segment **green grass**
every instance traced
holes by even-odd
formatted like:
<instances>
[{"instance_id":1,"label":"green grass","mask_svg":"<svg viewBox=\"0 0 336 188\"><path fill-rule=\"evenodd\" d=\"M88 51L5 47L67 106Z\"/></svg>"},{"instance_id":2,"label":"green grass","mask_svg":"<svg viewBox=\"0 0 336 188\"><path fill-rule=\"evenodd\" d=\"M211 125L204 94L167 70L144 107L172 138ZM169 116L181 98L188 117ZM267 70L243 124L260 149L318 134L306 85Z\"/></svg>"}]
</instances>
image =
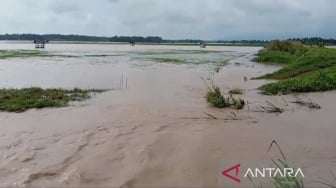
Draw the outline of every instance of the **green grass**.
<instances>
[{"instance_id":1,"label":"green grass","mask_svg":"<svg viewBox=\"0 0 336 188\"><path fill-rule=\"evenodd\" d=\"M0 50L0 59L12 58L23 57L44 57L49 56L46 52L37 50Z\"/></svg>"},{"instance_id":2,"label":"green grass","mask_svg":"<svg viewBox=\"0 0 336 188\"><path fill-rule=\"evenodd\" d=\"M269 51L263 50L259 52L258 52L257 56L253 59L253 61L258 62L263 62L275 64L287 64L293 61L295 57L295 56L287 52L277 51Z\"/></svg>"},{"instance_id":3,"label":"green grass","mask_svg":"<svg viewBox=\"0 0 336 188\"><path fill-rule=\"evenodd\" d=\"M266 47L267 51L278 51L285 52L289 53L293 55L301 55L308 51L308 47L299 42L286 40L282 41L278 40L272 40Z\"/></svg>"},{"instance_id":4,"label":"green grass","mask_svg":"<svg viewBox=\"0 0 336 188\"><path fill-rule=\"evenodd\" d=\"M237 109L243 109L245 102L243 99L239 98L235 98L231 96L227 97L224 97L221 92L220 88L217 86L209 87L208 85L208 91L206 96L207 102L214 106L214 107L221 108L229 107L233 107Z\"/></svg>"},{"instance_id":5,"label":"green grass","mask_svg":"<svg viewBox=\"0 0 336 188\"><path fill-rule=\"evenodd\" d=\"M103 92L105 90L90 90L74 89L70 90L60 89L44 89L33 87L34 88L14 89L0 89L0 111L17 112L22 112L32 108L58 107L63 107L68 105L72 101L81 101L90 98L90 93Z\"/></svg>"},{"instance_id":6,"label":"green grass","mask_svg":"<svg viewBox=\"0 0 336 188\"><path fill-rule=\"evenodd\" d=\"M219 87L216 86L210 89L209 90L206 96L207 102L208 102L214 106L218 108L223 108L228 106L228 102L225 99L223 95L222 95Z\"/></svg>"},{"instance_id":7,"label":"green grass","mask_svg":"<svg viewBox=\"0 0 336 188\"><path fill-rule=\"evenodd\" d=\"M281 51L269 51L267 48L259 52L254 60L259 62L283 64L281 69L272 73L257 77L256 79L275 79L280 81L264 85L259 88L263 94L286 94L296 92L303 92L324 91L331 90L336 88L336 49L331 49L315 47L307 48L309 47L304 47L305 51L301 49L296 51L291 48L291 52Z\"/></svg>"},{"instance_id":8,"label":"green grass","mask_svg":"<svg viewBox=\"0 0 336 188\"><path fill-rule=\"evenodd\" d=\"M302 92L311 92L326 91L336 89L336 67L335 67L320 71L319 71L308 74L303 75L292 78L281 80L277 82L264 85L259 88L262 94L270 95L281 94L297 93Z\"/></svg>"}]
</instances>

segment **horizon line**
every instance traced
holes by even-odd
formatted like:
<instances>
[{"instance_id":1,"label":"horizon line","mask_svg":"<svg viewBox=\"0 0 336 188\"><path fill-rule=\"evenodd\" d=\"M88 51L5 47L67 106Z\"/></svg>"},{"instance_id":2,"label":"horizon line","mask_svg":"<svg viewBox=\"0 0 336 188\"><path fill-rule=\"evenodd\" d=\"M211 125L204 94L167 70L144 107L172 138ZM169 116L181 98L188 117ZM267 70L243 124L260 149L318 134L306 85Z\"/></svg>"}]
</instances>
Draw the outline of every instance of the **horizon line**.
<instances>
[{"instance_id":1,"label":"horizon line","mask_svg":"<svg viewBox=\"0 0 336 188\"><path fill-rule=\"evenodd\" d=\"M5 36L8 35L37 35L41 36L50 35L72 36L91 37L104 38L121 37L145 37L143 38L150 37L159 37L163 40L167 40L176 41L181 40L210 41L263 41L280 40L297 39L301 39L318 38L328 40L336 40L336 38L331 37L325 38L320 36L316 36L296 37L291 37L287 38L283 37L268 39L207 39L183 38L185 39L178 38L180 39L165 38L158 35L146 35L148 36L142 35L113 35L109 36L105 35L101 35L81 34L77 34L73 33L71 34L51 33L42 34L34 33L2 33L1 35Z\"/></svg>"}]
</instances>

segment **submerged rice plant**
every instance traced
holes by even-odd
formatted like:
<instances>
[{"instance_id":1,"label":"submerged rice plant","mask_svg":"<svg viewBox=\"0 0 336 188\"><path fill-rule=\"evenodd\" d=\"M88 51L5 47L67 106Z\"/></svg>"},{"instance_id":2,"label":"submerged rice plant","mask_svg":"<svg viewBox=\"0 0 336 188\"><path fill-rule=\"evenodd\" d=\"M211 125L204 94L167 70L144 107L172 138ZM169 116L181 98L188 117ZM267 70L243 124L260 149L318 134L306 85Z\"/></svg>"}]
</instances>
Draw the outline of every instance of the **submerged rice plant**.
<instances>
[{"instance_id":1,"label":"submerged rice plant","mask_svg":"<svg viewBox=\"0 0 336 188\"><path fill-rule=\"evenodd\" d=\"M296 96L296 101L292 101L291 103L294 103L299 104L305 106L309 107L307 108L316 109L321 109L321 106L317 103L311 99L308 100L310 101L305 101L302 99Z\"/></svg>"},{"instance_id":2,"label":"submerged rice plant","mask_svg":"<svg viewBox=\"0 0 336 188\"><path fill-rule=\"evenodd\" d=\"M274 186L277 188L304 188L304 186L303 179L299 177L285 176L286 177L280 176L276 176L272 178ZM276 167L280 169L291 168L285 156L278 143L274 140L273 140L269 147L267 152L269 152L271 149L273 145L275 145L279 151L281 155L281 158L276 159L278 160L271 159L273 163Z\"/></svg>"},{"instance_id":3,"label":"submerged rice plant","mask_svg":"<svg viewBox=\"0 0 336 188\"><path fill-rule=\"evenodd\" d=\"M244 93L244 90L240 88L234 88L230 90L229 89L229 94L239 94L240 95Z\"/></svg>"},{"instance_id":4,"label":"submerged rice plant","mask_svg":"<svg viewBox=\"0 0 336 188\"><path fill-rule=\"evenodd\" d=\"M208 102L214 106L220 108L229 107L233 107L237 109L243 109L244 105L245 107L245 102L243 99L239 98L235 98L231 95L227 97L224 97L221 92L220 88L217 86L209 87L208 85L208 91L206 96L207 102Z\"/></svg>"},{"instance_id":5,"label":"submerged rice plant","mask_svg":"<svg viewBox=\"0 0 336 188\"><path fill-rule=\"evenodd\" d=\"M268 101L266 101L266 105L264 106L262 106L258 107L258 108L257 112L261 112L274 113L281 113L285 110Z\"/></svg>"},{"instance_id":6,"label":"submerged rice plant","mask_svg":"<svg viewBox=\"0 0 336 188\"><path fill-rule=\"evenodd\" d=\"M223 108L228 106L228 102L226 101L224 97L221 93L220 88L217 86L212 87L214 88L209 88L209 89L206 96L207 102L208 102L214 106L219 108Z\"/></svg>"},{"instance_id":7,"label":"submerged rice plant","mask_svg":"<svg viewBox=\"0 0 336 188\"><path fill-rule=\"evenodd\" d=\"M334 171L330 171L331 176L335 182L333 184L331 183L327 183L320 181L317 182L319 183L326 186L330 188L336 188L336 175L332 172Z\"/></svg>"}]
</instances>

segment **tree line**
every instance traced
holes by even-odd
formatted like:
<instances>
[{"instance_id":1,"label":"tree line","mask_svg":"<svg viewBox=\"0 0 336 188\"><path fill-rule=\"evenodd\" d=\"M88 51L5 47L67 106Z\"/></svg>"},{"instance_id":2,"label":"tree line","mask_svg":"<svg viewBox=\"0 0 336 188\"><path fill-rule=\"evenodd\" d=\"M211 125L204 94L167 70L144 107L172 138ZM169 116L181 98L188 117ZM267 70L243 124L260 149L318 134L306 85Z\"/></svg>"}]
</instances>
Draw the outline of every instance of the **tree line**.
<instances>
[{"instance_id":1,"label":"tree line","mask_svg":"<svg viewBox=\"0 0 336 188\"><path fill-rule=\"evenodd\" d=\"M41 35L35 34L3 34L5 35L0 35L0 40L32 40L30 41L39 40L59 41L83 41L102 42L108 42L110 38L108 37L89 36L81 35L71 35L51 34Z\"/></svg>"},{"instance_id":2,"label":"tree line","mask_svg":"<svg viewBox=\"0 0 336 188\"><path fill-rule=\"evenodd\" d=\"M317 45L321 43L325 44L326 45L335 45L336 43L336 39L331 39L333 38L328 39L324 39L320 37L313 37L309 38L292 38L288 40L298 41L304 44L309 45Z\"/></svg>"},{"instance_id":3,"label":"tree line","mask_svg":"<svg viewBox=\"0 0 336 188\"><path fill-rule=\"evenodd\" d=\"M98 36L76 35L72 35L50 34L40 35L36 34L3 34L5 35L0 35L0 40L30 40L32 41L37 40L58 41L78 41L99 42L146 42L159 43L163 41L164 40L160 37L154 36L145 37L137 36L125 36L103 37Z\"/></svg>"},{"instance_id":4,"label":"tree line","mask_svg":"<svg viewBox=\"0 0 336 188\"><path fill-rule=\"evenodd\" d=\"M105 42L118 42L135 43L139 42L140 43L188 43L193 44L191 43L198 44L204 42L203 40L186 39L178 40L170 40L162 39L162 37L156 36L150 36L146 37L138 36L119 36L107 37L97 36L77 35L47 34L43 35L35 34L0 34L0 40L29 40L34 41L34 40L57 41L70 41ZM308 38L289 38L288 40L298 41L308 45L313 45L322 43L326 45L336 45L336 39L326 39L319 37L312 37ZM215 43L238 44L251 44L264 45L270 42L269 40L213 40L211 41L206 41L209 43Z\"/></svg>"}]
</instances>

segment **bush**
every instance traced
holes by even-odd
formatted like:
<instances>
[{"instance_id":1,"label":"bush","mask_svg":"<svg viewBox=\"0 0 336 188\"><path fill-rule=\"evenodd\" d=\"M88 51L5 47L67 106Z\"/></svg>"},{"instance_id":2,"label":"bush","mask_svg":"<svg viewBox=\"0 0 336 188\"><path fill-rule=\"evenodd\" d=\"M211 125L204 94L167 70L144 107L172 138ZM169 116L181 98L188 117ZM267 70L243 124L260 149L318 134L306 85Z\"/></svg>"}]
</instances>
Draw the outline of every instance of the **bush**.
<instances>
[{"instance_id":1,"label":"bush","mask_svg":"<svg viewBox=\"0 0 336 188\"><path fill-rule=\"evenodd\" d=\"M285 40L286 41L274 40L270 42L266 48L269 51L278 51L287 52L293 55L301 55L308 51L308 48L301 43L300 42Z\"/></svg>"},{"instance_id":2,"label":"bush","mask_svg":"<svg viewBox=\"0 0 336 188\"><path fill-rule=\"evenodd\" d=\"M231 96L230 96L226 98L222 95L219 87L215 86L211 88L209 86L209 89L206 98L209 103L218 108L231 107L233 107L237 109L243 109L245 102L243 99L239 98L237 99Z\"/></svg>"},{"instance_id":3,"label":"bush","mask_svg":"<svg viewBox=\"0 0 336 188\"><path fill-rule=\"evenodd\" d=\"M208 102L214 106L219 108L223 108L227 106L227 104L225 100L225 99L221 93L220 88L216 86L217 87L213 87L213 89L208 91L208 92L206 97Z\"/></svg>"}]
</instances>

